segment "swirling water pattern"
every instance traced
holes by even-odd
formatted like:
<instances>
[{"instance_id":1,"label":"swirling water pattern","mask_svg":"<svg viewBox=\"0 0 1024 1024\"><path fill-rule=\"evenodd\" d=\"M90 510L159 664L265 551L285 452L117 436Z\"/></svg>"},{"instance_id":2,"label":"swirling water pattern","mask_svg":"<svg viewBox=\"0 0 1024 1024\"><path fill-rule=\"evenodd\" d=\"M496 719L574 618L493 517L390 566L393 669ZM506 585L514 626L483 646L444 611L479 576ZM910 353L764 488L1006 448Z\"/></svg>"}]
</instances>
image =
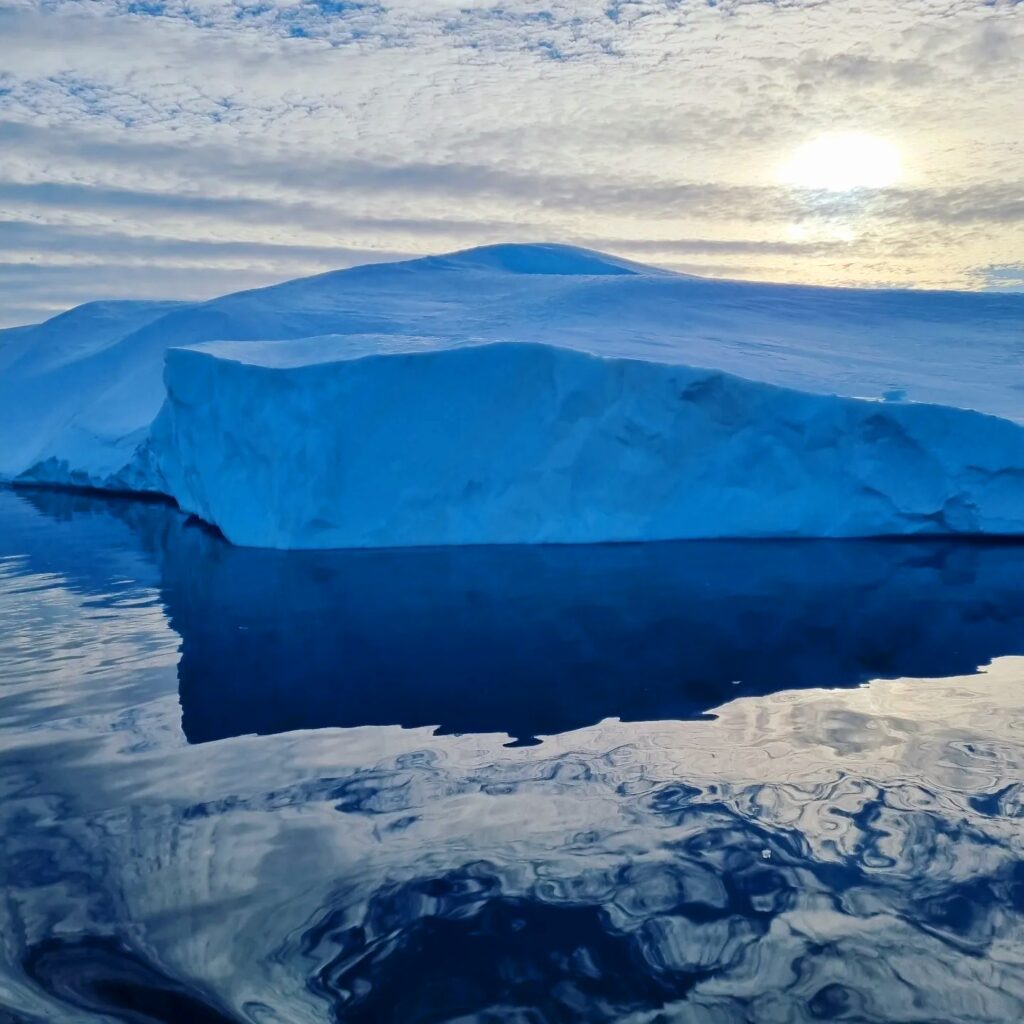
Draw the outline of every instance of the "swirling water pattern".
<instances>
[{"instance_id":1,"label":"swirling water pattern","mask_svg":"<svg viewBox=\"0 0 1024 1024\"><path fill-rule=\"evenodd\" d=\"M329 553L296 557L231 549L164 506L0 491L0 1021L7 1022L563 1022L1018 1021L1024 1017L1024 547L955 544L695 545L537 552Z\"/></svg>"}]
</instances>

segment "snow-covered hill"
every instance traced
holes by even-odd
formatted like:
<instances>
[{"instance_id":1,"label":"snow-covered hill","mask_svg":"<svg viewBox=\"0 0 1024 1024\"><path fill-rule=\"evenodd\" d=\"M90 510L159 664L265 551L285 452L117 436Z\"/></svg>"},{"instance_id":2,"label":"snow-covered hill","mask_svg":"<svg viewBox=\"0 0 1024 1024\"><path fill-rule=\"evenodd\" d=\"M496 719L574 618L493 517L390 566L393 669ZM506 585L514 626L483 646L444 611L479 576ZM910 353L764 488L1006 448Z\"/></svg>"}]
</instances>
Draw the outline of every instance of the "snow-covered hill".
<instances>
[{"instance_id":1,"label":"snow-covered hill","mask_svg":"<svg viewBox=\"0 0 1024 1024\"><path fill-rule=\"evenodd\" d=\"M351 269L195 304L109 303L81 307L38 326L0 332L0 478L167 492L242 543L279 546L644 538L650 536L894 533L927 531L1024 532L1024 327L1024 296L803 288L689 278L568 246L505 246ZM173 355L163 380L166 350L201 345L200 353ZM150 430L170 388L171 396L156 432ZM928 409L922 402L988 415Z\"/></svg>"}]
</instances>

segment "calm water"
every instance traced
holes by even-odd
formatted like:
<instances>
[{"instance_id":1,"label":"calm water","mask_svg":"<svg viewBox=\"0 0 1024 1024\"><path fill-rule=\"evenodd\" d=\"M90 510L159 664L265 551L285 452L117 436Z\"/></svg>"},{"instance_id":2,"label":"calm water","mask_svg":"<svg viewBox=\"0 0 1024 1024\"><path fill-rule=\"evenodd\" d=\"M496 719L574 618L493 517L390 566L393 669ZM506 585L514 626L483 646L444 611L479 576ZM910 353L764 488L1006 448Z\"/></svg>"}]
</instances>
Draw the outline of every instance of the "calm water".
<instances>
[{"instance_id":1,"label":"calm water","mask_svg":"<svg viewBox=\"0 0 1024 1024\"><path fill-rule=\"evenodd\" d=\"M0 1022L260 1022L578 1022L1024 1021L1024 546L935 543L681 544L631 547L284 554L233 549L164 506L0 490Z\"/></svg>"}]
</instances>

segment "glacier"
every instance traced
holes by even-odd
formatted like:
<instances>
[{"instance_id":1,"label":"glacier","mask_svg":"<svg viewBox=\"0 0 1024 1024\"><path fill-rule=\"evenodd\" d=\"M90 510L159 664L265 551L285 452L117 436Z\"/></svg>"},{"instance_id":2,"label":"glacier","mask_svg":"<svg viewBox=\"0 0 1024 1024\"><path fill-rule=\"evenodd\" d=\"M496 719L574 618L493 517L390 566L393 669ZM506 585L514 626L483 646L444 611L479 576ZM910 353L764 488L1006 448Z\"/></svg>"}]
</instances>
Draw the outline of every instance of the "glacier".
<instances>
[{"instance_id":1,"label":"glacier","mask_svg":"<svg viewBox=\"0 0 1024 1024\"><path fill-rule=\"evenodd\" d=\"M198 303L104 303L85 305L37 326L0 331L0 480L23 484L72 486L165 494L240 545L283 548L624 541L720 537L834 537L924 533L1024 534L1024 295L813 288L693 278L562 245L503 245L411 261L354 268Z\"/></svg>"}]
</instances>

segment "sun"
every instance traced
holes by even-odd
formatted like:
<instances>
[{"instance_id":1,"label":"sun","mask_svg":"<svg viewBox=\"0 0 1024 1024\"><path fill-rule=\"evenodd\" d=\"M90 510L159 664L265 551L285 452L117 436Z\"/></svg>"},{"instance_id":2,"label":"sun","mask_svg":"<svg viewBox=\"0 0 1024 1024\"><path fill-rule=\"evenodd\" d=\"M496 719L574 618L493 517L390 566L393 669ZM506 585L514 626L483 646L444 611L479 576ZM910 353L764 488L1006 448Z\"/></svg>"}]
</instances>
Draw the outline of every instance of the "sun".
<instances>
[{"instance_id":1,"label":"sun","mask_svg":"<svg viewBox=\"0 0 1024 1024\"><path fill-rule=\"evenodd\" d=\"M892 143L878 136L860 132L827 133L803 144L779 167L779 179L786 184L795 187L833 191L845 191L858 188L879 188L894 185L902 179L902 161L899 149Z\"/></svg>"}]
</instances>

